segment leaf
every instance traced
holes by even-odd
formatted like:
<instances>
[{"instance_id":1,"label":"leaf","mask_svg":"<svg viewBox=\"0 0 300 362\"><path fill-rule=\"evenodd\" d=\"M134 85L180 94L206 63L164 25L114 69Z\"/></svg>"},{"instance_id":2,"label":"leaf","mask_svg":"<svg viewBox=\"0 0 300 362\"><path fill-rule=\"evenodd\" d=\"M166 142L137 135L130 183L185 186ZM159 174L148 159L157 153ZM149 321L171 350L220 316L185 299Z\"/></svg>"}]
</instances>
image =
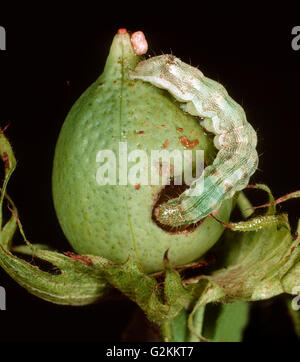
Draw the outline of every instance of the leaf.
<instances>
[{"instance_id":1,"label":"leaf","mask_svg":"<svg viewBox=\"0 0 300 362\"><path fill-rule=\"evenodd\" d=\"M23 245L12 246L11 249L13 252L20 253L26 255L32 255L33 247L34 249L45 250L54 251L54 249L49 246L45 244L41 244L35 243L30 246L22 244Z\"/></svg>"},{"instance_id":2,"label":"leaf","mask_svg":"<svg viewBox=\"0 0 300 362\"><path fill-rule=\"evenodd\" d=\"M94 264L98 269L99 273L113 286L119 290L140 306L146 313L149 320L160 325L166 321L173 319L181 311L183 307L188 307L193 300L192 296L189 292L183 285L178 273L171 270L167 270L163 288L154 278L144 273L140 268L136 260L131 255L125 264L115 264L101 257L89 255Z\"/></svg>"},{"instance_id":3,"label":"leaf","mask_svg":"<svg viewBox=\"0 0 300 362\"><path fill-rule=\"evenodd\" d=\"M1 191L0 198L0 223L1 229L3 224L2 213L3 201L4 199L7 185L10 178L15 169L16 165L16 160L11 146L9 142L5 136L4 135L3 131L1 131L0 134L0 156L4 163L4 179Z\"/></svg>"},{"instance_id":4,"label":"leaf","mask_svg":"<svg viewBox=\"0 0 300 362\"><path fill-rule=\"evenodd\" d=\"M220 303L214 304L210 304L206 307L203 330L203 335L207 338L212 341L219 342L238 342L242 341L243 333L248 321L249 317L249 303L245 302L235 302L237 303L224 304Z\"/></svg>"},{"instance_id":5,"label":"leaf","mask_svg":"<svg viewBox=\"0 0 300 362\"><path fill-rule=\"evenodd\" d=\"M19 219L17 210L12 201L6 193L6 188L10 177L15 169L16 161L11 146L3 133L0 133L0 154L5 166L5 175L0 197L0 220L2 220L3 199L6 197L9 202L12 215L7 223L1 227L0 238L0 266L17 282L33 294L45 300L60 304L78 305L91 304L108 293L109 286L104 279L99 276L91 266L56 252L44 250L39 246L34 246L26 239ZM20 258L12 254L11 249L12 238L18 225L27 245L17 248L15 250L31 255L34 261L37 257L42 261L47 262L56 267L56 273L44 271Z\"/></svg>"},{"instance_id":6,"label":"leaf","mask_svg":"<svg viewBox=\"0 0 300 362\"><path fill-rule=\"evenodd\" d=\"M267 218L274 216L276 223L268 225L257 231L239 232L227 230L215 246L209 251L216 254L216 262L208 275L200 275L184 281L194 296L198 299L189 318L189 328L200 340L204 338L202 333L196 332L197 327L193 319L196 311L210 303L229 303L245 301L254 301L271 298L282 293L298 294L300 289L294 289L300 285L300 237L294 238L291 234L286 215L269 215L272 210L269 206ZM203 292L203 283L204 279L208 284ZM281 218L284 222L280 224L276 222ZM297 232L299 236L300 228L300 221ZM269 201L274 198L269 195ZM264 189L269 192L268 188Z\"/></svg>"},{"instance_id":7,"label":"leaf","mask_svg":"<svg viewBox=\"0 0 300 362\"><path fill-rule=\"evenodd\" d=\"M290 294L294 294L296 293L295 291L297 288L300 293L300 262L299 262L291 268L282 279L282 284L285 292Z\"/></svg>"},{"instance_id":8,"label":"leaf","mask_svg":"<svg viewBox=\"0 0 300 362\"><path fill-rule=\"evenodd\" d=\"M291 292L292 287L298 285L300 280L296 277L288 290L283 283L283 279L291 269L299 263L300 257L299 238L294 240L289 230L283 227L278 230L276 226L268 226L256 232L239 233L237 234L231 231L226 232L222 241L222 253L219 254L219 262L223 268L214 271L208 278L223 289L226 293L226 300L256 300L267 299L279 294L286 292ZM295 275L294 271L291 275Z\"/></svg>"},{"instance_id":9,"label":"leaf","mask_svg":"<svg viewBox=\"0 0 300 362\"><path fill-rule=\"evenodd\" d=\"M178 342L182 342L186 341L188 333L187 324L188 314L187 310L183 308L179 314L172 320L172 333L174 341Z\"/></svg>"},{"instance_id":10,"label":"leaf","mask_svg":"<svg viewBox=\"0 0 300 362\"><path fill-rule=\"evenodd\" d=\"M23 287L33 294L43 299L57 304L76 305L84 305L96 302L100 298L107 294L109 288L104 280L98 275L94 271L91 267L58 253L41 250L36 253L41 260L51 262L58 270L58 274L54 274L41 270L37 267L15 256L0 245L0 266L17 282Z\"/></svg>"}]
</instances>

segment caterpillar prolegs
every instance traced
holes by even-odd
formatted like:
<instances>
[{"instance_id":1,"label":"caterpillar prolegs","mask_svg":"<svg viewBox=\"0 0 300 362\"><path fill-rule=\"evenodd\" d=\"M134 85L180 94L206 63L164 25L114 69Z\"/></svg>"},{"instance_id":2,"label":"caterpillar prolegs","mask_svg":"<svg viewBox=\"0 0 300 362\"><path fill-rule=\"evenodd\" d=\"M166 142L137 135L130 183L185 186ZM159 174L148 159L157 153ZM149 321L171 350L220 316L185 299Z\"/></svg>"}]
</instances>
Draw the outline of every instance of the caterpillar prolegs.
<instances>
[{"instance_id":1,"label":"caterpillar prolegs","mask_svg":"<svg viewBox=\"0 0 300 362\"><path fill-rule=\"evenodd\" d=\"M195 223L218 209L223 201L232 197L236 192L245 188L251 175L256 171L258 164L258 155L256 150L257 138L255 130L247 121L243 108L232 99L221 84L204 76L200 70L185 63L172 55L161 55L139 62L130 78L143 80L166 90L177 100L182 103L182 108L190 114L201 118L200 124L208 131L215 134L214 141L215 146L219 151L212 165L205 168L204 173L204 188L202 193L196 196L195 191L199 185L196 179L190 187L177 198L172 199L158 206L154 212L158 221L162 224L174 227L182 225Z\"/></svg>"}]
</instances>

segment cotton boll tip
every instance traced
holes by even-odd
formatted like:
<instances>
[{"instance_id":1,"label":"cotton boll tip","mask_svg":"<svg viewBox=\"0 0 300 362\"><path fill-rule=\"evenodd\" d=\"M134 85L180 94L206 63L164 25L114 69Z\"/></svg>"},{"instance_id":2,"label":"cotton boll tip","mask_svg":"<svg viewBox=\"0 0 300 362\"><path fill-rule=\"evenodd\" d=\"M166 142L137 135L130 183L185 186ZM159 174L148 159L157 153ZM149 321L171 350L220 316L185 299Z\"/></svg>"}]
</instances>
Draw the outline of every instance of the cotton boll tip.
<instances>
[{"instance_id":1,"label":"cotton boll tip","mask_svg":"<svg viewBox=\"0 0 300 362\"><path fill-rule=\"evenodd\" d=\"M134 32L131 36L131 43L134 50L135 54L139 56L144 54L147 52L148 48L148 44L144 34L142 31L136 31L138 32Z\"/></svg>"},{"instance_id":2,"label":"cotton boll tip","mask_svg":"<svg viewBox=\"0 0 300 362\"><path fill-rule=\"evenodd\" d=\"M126 34L127 33L127 29L125 28L119 28L117 32L117 34Z\"/></svg>"}]
</instances>

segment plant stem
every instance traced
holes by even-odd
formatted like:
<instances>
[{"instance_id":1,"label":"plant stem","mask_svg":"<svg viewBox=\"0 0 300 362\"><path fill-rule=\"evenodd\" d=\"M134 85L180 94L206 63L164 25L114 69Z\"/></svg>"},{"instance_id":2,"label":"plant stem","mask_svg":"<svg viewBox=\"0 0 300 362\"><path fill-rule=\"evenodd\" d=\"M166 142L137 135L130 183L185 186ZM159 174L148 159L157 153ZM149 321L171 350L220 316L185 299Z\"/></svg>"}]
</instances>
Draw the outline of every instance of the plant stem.
<instances>
[{"instance_id":1,"label":"plant stem","mask_svg":"<svg viewBox=\"0 0 300 362\"><path fill-rule=\"evenodd\" d=\"M172 321L167 321L163 323L160 328L162 338L164 342L176 342L173 340L172 325Z\"/></svg>"},{"instance_id":2,"label":"plant stem","mask_svg":"<svg viewBox=\"0 0 300 362\"><path fill-rule=\"evenodd\" d=\"M197 335L196 334L191 331L190 331L188 336L187 338L187 342L199 342L199 337L196 336L198 335L201 336L202 334L203 322L204 320L205 306L201 306L195 313L194 315L193 322L194 328Z\"/></svg>"},{"instance_id":3,"label":"plant stem","mask_svg":"<svg viewBox=\"0 0 300 362\"><path fill-rule=\"evenodd\" d=\"M250 208L252 207L252 205L243 192L240 192L237 200L237 204L241 212L243 217L246 219L253 214L254 210Z\"/></svg>"}]
</instances>

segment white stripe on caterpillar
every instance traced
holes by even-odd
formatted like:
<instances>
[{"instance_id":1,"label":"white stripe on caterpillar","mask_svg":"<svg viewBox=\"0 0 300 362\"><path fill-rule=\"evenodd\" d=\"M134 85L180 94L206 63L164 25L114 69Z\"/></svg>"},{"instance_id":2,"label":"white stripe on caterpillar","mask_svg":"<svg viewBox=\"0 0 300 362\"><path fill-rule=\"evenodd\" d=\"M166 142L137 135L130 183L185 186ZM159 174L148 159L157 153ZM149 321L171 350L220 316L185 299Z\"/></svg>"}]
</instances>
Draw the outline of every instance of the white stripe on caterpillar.
<instances>
[{"instance_id":1,"label":"white stripe on caterpillar","mask_svg":"<svg viewBox=\"0 0 300 362\"><path fill-rule=\"evenodd\" d=\"M192 115L204 118L200 123L208 131L215 134L214 142L215 146L219 151L212 165L205 168L204 175L204 192L198 196L194 196L193 190L198 187L196 179L188 190L182 193L179 197L162 204L156 208L155 215L160 223L173 227L197 222L218 209L224 200L232 197L236 191L242 190L248 183L250 176L256 171L258 164L258 155L256 151L257 137L253 127L248 123L243 108L230 97L224 87L219 83L204 76L200 70L185 63L172 55L161 55L140 62L129 76L133 79L139 79L151 83L156 86L167 90L178 101L185 104L180 105L184 110Z\"/></svg>"}]
</instances>

